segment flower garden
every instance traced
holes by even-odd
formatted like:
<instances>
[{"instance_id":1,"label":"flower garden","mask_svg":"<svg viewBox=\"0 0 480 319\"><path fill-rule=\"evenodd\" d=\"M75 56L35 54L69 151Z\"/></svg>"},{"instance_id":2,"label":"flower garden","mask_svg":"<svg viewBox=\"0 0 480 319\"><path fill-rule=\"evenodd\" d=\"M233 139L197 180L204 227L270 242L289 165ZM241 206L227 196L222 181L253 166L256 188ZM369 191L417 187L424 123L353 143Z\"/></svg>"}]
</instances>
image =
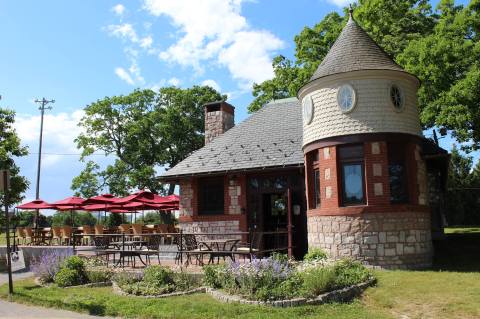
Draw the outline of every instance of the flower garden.
<instances>
[{"instance_id":1,"label":"flower garden","mask_svg":"<svg viewBox=\"0 0 480 319\"><path fill-rule=\"evenodd\" d=\"M220 264L203 266L202 273L191 273L183 271L175 271L165 266L151 265L142 270L121 270L105 267L103 259L95 257L82 257L59 253L54 251L45 253L32 265L32 270L39 284L45 286L53 286L62 288L80 286L113 286L114 292L123 295L157 297L195 293L195 292L216 291L227 296L235 296L240 301L245 300L274 305L272 302L283 300L311 300L325 293L366 283L365 287L373 283L375 279L372 272L359 263L347 259L334 262L328 261L324 252L320 250L314 250L309 252L301 262L290 260L284 254L274 254L270 257L241 262L228 262ZM357 289L356 295L362 292ZM291 302L289 306L298 304Z\"/></svg>"}]
</instances>

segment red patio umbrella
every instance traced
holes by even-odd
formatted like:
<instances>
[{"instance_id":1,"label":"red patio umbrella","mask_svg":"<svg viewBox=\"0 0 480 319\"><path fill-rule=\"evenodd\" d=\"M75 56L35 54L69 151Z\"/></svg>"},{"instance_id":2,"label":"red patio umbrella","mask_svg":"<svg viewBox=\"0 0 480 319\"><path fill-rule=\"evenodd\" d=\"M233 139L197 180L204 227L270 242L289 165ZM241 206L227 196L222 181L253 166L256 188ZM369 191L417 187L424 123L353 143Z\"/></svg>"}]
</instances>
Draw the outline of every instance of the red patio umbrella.
<instances>
[{"instance_id":1,"label":"red patio umbrella","mask_svg":"<svg viewBox=\"0 0 480 319\"><path fill-rule=\"evenodd\" d=\"M97 196L91 197L85 200L86 201L82 203L85 205L88 204L96 204L113 203L120 199L111 194L103 194Z\"/></svg>"},{"instance_id":2,"label":"red patio umbrella","mask_svg":"<svg viewBox=\"0 0 480 319\"><path fill-rule=\"evenodd\" d=\"M103 210L104 212L105 219L106 219L107 205L109 204L113 204L116 200L117 202L118 198L111 194L103 194L97 196L91 197L88 199L83 203L84 205L95 204L104 204L104 209L95 209L92 211L99 211L99 212ZM100 212L98 215L98 219L100 219Z\"/></svg>"},{"instance_id":3,"label":"red patio umbrella","mask_svg":"<svg viewBox=\"0 0 480 319\"><path fill-rule=\"evenodd\" d=\"M63 211L70 210L71 216L71 221L73 227L74 225L73 210L76 209L81 208L81 206L86 200L82 198L74 196L71 196L59 201L54 202L53 205L55 205L57 209L58 210Z\"/></svg>"},{"instance_id":4,"label":"red patio umbrella","mask_svg":"<svg viewBox=\"0 0 480 319\"><path fill-rule=\"evenodd\" d=\"M128 203L132 201L144 201L153 200L155 194L149 191L142 190L137 192L136 192L129 195L125 197L117 199L116 203L120 204L124 204Z\"/></svg>"},{"instance_id":5,"label":"red patio umbrella","mask_svg":"<svg viewBox=\"0 0 480 319\"><path fill-rule=\"evenodd\" d=\"M56 207L55 206L40 199L39 199L37 200L36 200L22 204L16 207L18 209L53 209Z\"/></svg>"},{"instance_id":6,"label":"red patio umbrella","mask_svg":"<svg viewBox=\"0 0 480 319\"><path fill-rule=\"evenodd\" d=\"M32 209L36 210L35 216L34 219L34 223L35 229L37 226L37 222L40 208L41 209L53 209L56 207L40 199L38 199L33 201L22 204L16 207L18 209Z\"/></svg>"}]
</instances>

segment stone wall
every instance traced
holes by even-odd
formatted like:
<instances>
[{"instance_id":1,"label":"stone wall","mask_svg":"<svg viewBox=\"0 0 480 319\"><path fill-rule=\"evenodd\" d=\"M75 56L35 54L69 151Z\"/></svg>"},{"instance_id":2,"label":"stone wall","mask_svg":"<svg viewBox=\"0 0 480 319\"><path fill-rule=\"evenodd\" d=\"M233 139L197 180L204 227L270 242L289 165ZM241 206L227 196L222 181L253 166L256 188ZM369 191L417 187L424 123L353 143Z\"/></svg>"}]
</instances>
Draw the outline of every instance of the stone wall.
<instances>
[{"instance_id":1,"label":"stone wall","mask_svg":"<svg viewBox=\"0 0 480 319\"><path fill-rule=\"evenodd\" d=\"M184 233L193 233L197 234L206 233L220 233L220 234L236 232L240 232L240 222L237 220L230 220L226 221L204 221L184 222L179 224ZM213 235L209 236L198 236L202 239L227 238L225 235L218 235L216 236ZM231 235L230 238L236 238L240 239L242 237L239 235Z\"/></svg>"},{"instance_id":2,"label":"stone wall","mask_svg":"<svg viewBox=\"0 0 480 319\"><path fill-rule=\"evenodd\" d=\"M193 192L192 181L193 180L190 179L186 180L181 180L179 183L180 197L180 201L179 206L180 216L192 216L193 214Z\"/></svg>"},{"instance_id":3,"label":"stone wall","mask_svg":"<svg viewBox=\"0 0 480 319\"><path fill-rule=\"evenodd\" d=\"M326 250L332 258L352 257L365 264L382 268L423 268L430 267L432 262L432 247L429 212L402 212L400 213L369 213L353 216L311 216L307 217L309 247L317 247Z\"/></svg>"},{"instance_id":4,"label":"stone wall","mask_svg":"<svg viewBox=\"0 0 480 319\"><path fill-rule=\"evenodd\" d=\"M229 180L228 190L227 191L228 197L227 206L228 204L227 210L228 214L234 215L241 214L242 204L241 206L242 196L242 187L240 183L240 180L236 179L232 180Z\"/></svg>"}]
</instances>

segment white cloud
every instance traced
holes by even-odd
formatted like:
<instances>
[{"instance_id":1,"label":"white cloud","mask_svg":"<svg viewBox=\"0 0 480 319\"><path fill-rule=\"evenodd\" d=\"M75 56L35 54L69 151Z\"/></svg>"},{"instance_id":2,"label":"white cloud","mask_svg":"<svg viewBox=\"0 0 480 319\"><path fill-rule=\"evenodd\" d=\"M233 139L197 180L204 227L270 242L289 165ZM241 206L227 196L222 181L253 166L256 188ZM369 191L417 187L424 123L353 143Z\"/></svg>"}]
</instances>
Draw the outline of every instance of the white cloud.
<instances>
[{"instance_id":1,"label":"white cloud","mask_svg":"<svg viewBox=\"0 0 480 319\"><path fill-rule=\"evenodd\" d=\"M76 147L74 140L82 131L78 124L84 114L84 110L77 110L69 114L67 113L50 114L47 112L44 116L43 141L43 148L42 165L49 166L54 165L66 157L61 154L76 154L81 152ZM22 143L28 145L31 153L37 152L39 131L40 129L40 115L18 114L16 119L15 126Z\"/></svg>"},{"instance_id":2,"label":"white cloud","mask_svg":"<svg viewBox=\"0 0 480 319\"><path fill-rule=\"evenodd\" d=\"M234 78L246 82L245 85L249 86L252 84L247 81L252 81L258 83L273 77L273 70L271 64L271 60L269 56L269 51L277 49L282 46L282 42L268 31L245 31L236 33L232 44L228 47L222 50L219 55L219 62L227 67Z\"/></svg>"},{"instance_id":3,"label":"white cloud","mask_svg":"<svg viewBox=\"0 0 480 319\"><path fill-rule=\"evenodd\" d=\"M124 5L120 4L115 5L112 9L111 9L116 15L121 16L123 15L126 9Z\"/></svg>"},{"instance_id":4,"label":"white cloud","mask_svg":"<svg viewBox=\"0 0 480 319\"><path fill-rule=\"evenodd\" d=\"M140 47L146 49L151 47L153 42L153 38L151 36L147 36L141 39L140 40Z\"/></svg>"},{"instance_id":5,"label":"white cloud","mask_svg":"<svg viewBox=\"0 0 480 319\"><path fill-rule=\"evenodd\" d=\"M124 69L120 67L117 67L115 70L115 74L121 79L131 85L134 85L135 83L131 76L130 76L129 72Z\"/></svg>"},{"instance_id":6,"label":"white cloud","mask_svg":"<svg viewBox=\"0 0 480 319\"><path fill-rule=\"evenodd\" d=\"M205 86L209 86L214 89L218 91L219 92L221 92L221 88L217 82L211 79L207 79L202 82L201 85Z\"/></svg>"},{"instance_id":7,"label":"white cloud","mask_svg":"<svg viewBox=\"0 0 480 319\"><path fill-rule=\"evenodd\" d=\"M172 85L173 86L178 87L181 81L177 78L175 77L173 77L168 80L168 84Z\"/></svg>"},{"instance_id":8,"label":"white cloud","mask_svg":"<svg viewBox=\"0 0 480 319\"><path fill-rule=\"evenodd\" d=\"M129 40L134 43L138 43L139 39L135 30L132 24L126 23L122 24L114 25L109 25L105 28L109 34L109 35L117 37L124 40Z\"/></svg>"},{"instance_id":9,"label":"white cloud","mask_svg":"<svg viewBox=\"0 0 480 319\"><path fill-rule=\"evenodd\" d=\"M144 7L149 13L155 16L166 16L170 18L172 24L180 31L181 37L172 45L160 53L159 57L163 60L177 63L183 66L192 66L200 75L203 71L202 61L213 60L220 65L227 67L233 77L238 80L241 84L251 86L253 82L259 82L271 78L273 74L270 57L274 51L284 47L283 41L267 31L253 29L241 14L241 6L242 0L207 0L194 2L187 0L144 0ZM233 50L239 50L244 54L248 54L248 60L243 59L240 54L236 54ZM245 65L248 63L257 63L254 65Z\"/></svg>"}]
</instances>

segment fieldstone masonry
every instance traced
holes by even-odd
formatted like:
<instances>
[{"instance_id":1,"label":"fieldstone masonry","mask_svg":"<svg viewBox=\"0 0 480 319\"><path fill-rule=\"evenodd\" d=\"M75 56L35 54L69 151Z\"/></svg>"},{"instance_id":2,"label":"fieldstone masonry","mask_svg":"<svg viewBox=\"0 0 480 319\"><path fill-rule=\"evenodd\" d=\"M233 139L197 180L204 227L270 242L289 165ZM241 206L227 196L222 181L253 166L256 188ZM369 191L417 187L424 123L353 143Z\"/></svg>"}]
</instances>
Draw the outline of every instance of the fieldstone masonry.
<instances>
[{"instance_id":1,"label":"fieldstone masonry","mask_svg":"<svg viewBox=\"0 0 480 319\"><path fill-rule=\"evenodd\" d=\"M179 184L180 188L180 201L179 206L180 216L193 216L193 209L192 205L193 197L193 189L191 180L181 180Z\"/></svg>"},{"instance_id":2,"label":"fieldstone masonry","mask_svg":"<svg viewBox=\"0 0 480 319\"><path fill-rule=\"evenodd\" d=\"M228 208L228 214L237 215L237 214L241 214L240 197L241 197L242 193L241 187L239 182L236 178L235 180L230 180L229 183L228 190L228 194L230 201Z\"/></svg>"},{"instance_id":3,"label":"fieldstone masonry","mask_svg":"<svg viewBox=\"0 0 480 319\"><path fill-rule=\"evenodd\" d=\"M231 221L202 221L185 223L181 223L180 225L183 231L187 233L194 233L198 234L205 233L225 233L240 232L239 221L233 220ZM200 239L215 239L216 237L220 238L224 238L227 236L223 235L213 236L204 236ZM242 237L239 235L231 235L229 236L236 239L240 239Z\"/></svg>"},{"instance_id":4,"label":"fieldstone masonry","mask_svg":"<svg viewBox=\"0 0 480 319\"><path fill-rule=\"evenodd\" d=\"M357 216L308 216L308 235L309 247L317 247L326 250L332 258L337 259L345 257L355 258L365 264L383 268L423 268L431 266L432 254L432 249L430 223L430 214L425 212L403 212L399 213L367 213Z\"/></svg>"},{"instance_id":5,"label":"fieldstone masonry","mask_svg":"<svg viewBox=\"0 0 480 319\"><path fill-rule=\"evenodd\" d=\"M230 113L221 110L219 111L206 112L205 117L205 144L209 143L216 137L222 134L234 126L234 115Z\"/></svg>"}]
</instances>

